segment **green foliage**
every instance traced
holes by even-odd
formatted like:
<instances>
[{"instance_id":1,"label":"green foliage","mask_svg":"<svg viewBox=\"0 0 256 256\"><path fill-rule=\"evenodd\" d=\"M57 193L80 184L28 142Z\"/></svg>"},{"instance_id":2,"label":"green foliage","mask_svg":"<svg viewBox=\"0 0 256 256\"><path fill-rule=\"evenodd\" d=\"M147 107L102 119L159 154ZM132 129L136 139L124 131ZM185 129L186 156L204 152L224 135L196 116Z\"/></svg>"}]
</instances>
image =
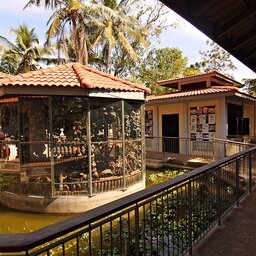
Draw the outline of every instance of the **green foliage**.
<instances>
[{"instance_id":1,"label":"green foliage","mask_svg":"<svg viewBox=\"0 0 256 256\"><path fill-rule=\"evenodd\" d=\"M200 70L195 68L192 66L190 67L186 67L183 73L184 78L185 77L189 76L193 76L200 75L201 73L201 71Z\"/></svg>"},{"instance_id":2,"label":"green foliage","mask_svg":"<svg viewBox=\"0 0 256 256\"><path fill-rule=\"evenodd\" d=\"M15 38L15 42L14 43L10 41L6 38L0 35L0 45L2 49L0 64L0 69L7 73L12 74L23 73L40 68L40 66L38 62L47 51L39 46L39 40L35 32L34 28L30 29L25 25L19 25L17 29L11 28L10 33L14 34Z\"/></svg>"},{"instance_id":3,"label":"green foliage","mask_svg":"<svg viewBox=\"0 0 256 256\"><path fill-rule=\"evenodd\" d=\"M9 186L11 184L19 181L19 177L16 175L9 175L1 173L0 174L0 191L4 188Z\"/></svg>"},{"instance_id":4,"label":"green foliage","mask_svg":"<svg viewBox=\"0 0 256 256\"><path fill-rule=\"evenodd\" d=\"M35 5L38 6L42 6L42 4L45 8L49 8L54 9L60 6L62 2L64 2L67 0L62 1L64 0L29 0L27 4L25 5L24 9L31 6Z\"/></svg>"},{"instance_id":5,"label":"green foliage","mask_svg":"<svg viewBox=\"0 0 256 256\"><path fill-rule=\"evenodd\" d=\"M175 177L183 174L187 172L188 172L188 170L174 169L169 169L167 170L155 172L154 173L149 175L148 179L151 183L156 184L161 183L169 179L171 179Z\"/></svg>"},{"instance_id":6,"label":"green foliage","mask_svg":"<svg viewBox=\"0 0 256 256\"><path fill-rule=\"evenodd\" d=\"M11 62L4 59L0 60L0 72L7 73L5 74L13 75L15 74L18 67L18 63L14 62Z\"/></svg>"},{"instance_id":7,"label":"green foliage","mask_svg":"<svg viewBox=\"0 0 256 256\"><path fill-rule=\"evenodd\" d=\"M129 41L131 46L136 52L139 58L142 59L148 51L151 42L158 39L162 32L164 30L168 27L172 27L175 28L177 24L175 23L169 24L167 20L167 14L169 14L168 10L165 5L158 1L134 0L117 0L116 3L117 3L116 10L123 16L132 16L136 20L138 25L143 28L147 29L147 34L145 35L145 39L147 43L147 47L143 47L140 42L139 37L134 37ZM137 61L133 59L129 58L128 54L120 47L116 45L112 52L111 59L111 70L113 74L117 76L126 78L130 76L133 71L137 68Z\"/></svg>"},{"instance_id":8,"label":"green foliage","mask_svg":"<svg viewBox=\"0 0 256 256\"><path fill-rule=\"evenodd\" d=\"M139 63L137 71L134 73L134 77L137 81L142 83L151 89L153 94L157 94L167 92L171 90L164 87L158 86L157 81L169 79L181 76L185 70L188 61L186 57L183 57L181 49L175 48L167 47L163 48L155 49L151 50L145 58Z\"/></svg>"},{"instance_id":9,"label":"green foliage","mask_svg":"<svg viewBox=\"0 0 256 256\"><path fill-rule=\"evenodd\" d=\"M135 64L145 53L146 47L148 47L153 38L158 38L162 31L169 26L176 27L175 23L171 25L167 24L167 16L168 10L165 5L157 1L133 0L92 0L88 2L80 0L67 0L63 1L55 0L29 0L25 8L33 5L40 6L47 8L52 8L54 12L48 23L49 27L47 34L47 38L46 45L55 45L58 57L58 63L73 61L78 61L84 64L88 64L98 69L115 75L121 77L128 77L134 68Z\"/></svg>"},{"instance_id":10,"label":"green foliage","mask_svg":"<svg viewBox=\"0 0 256 256\"><path fill-rule=\"evenodd\" d=\"M244 86L243 88L250 94L255 96L256 94L256 79L243 79Z\"/></svg>"},{"instance_id":11,"label":"green foliage","mask_svg":"<svg viewBox=\"0 0 256 256\"><path fill-rule=\"evenodd\" d=\"M203 72L207 72L211 70L216 70L230 77L232 77L232 76L229 71L233 71L237 69L233 63L230 57L230 54L222 48L219 45L212 41L207 40L206 43L209 47L211 49L204 51L199 51L202 57L202 61L198 62L191 66L192 67L199 70Z\"/></svg>"}]
</instances>

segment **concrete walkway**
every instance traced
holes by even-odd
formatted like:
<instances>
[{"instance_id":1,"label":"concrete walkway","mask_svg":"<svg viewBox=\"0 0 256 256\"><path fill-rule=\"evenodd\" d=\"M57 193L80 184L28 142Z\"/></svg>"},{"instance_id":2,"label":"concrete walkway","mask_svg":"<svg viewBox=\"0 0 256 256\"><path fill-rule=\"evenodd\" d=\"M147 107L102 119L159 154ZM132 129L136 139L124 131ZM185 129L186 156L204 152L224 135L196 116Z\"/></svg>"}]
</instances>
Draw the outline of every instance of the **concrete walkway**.
<instances>
[{"instance_id":1,"label":"concrete walkway","mask_svg":"<svg viewBox=\"0 0 256 256\"><path fill-rule=\"evenodd\" d=\"M256 193L255 191L250 195L248 196L241 202L239 207L235 207L223 220L221 226L219 226L208 234L196 247L193 251L193 256L252 256L256 255Z\"/></svg>"}]
</instances>

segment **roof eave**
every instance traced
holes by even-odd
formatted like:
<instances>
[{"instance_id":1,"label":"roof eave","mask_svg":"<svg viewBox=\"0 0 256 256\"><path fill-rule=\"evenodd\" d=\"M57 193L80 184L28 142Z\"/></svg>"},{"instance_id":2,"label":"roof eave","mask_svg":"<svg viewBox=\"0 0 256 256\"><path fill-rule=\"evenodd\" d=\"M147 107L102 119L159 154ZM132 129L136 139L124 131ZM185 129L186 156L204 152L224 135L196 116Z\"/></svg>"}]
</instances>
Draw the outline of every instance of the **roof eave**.
<instances>
[{"instance_id":1,"label":"roof eave","mask_svg":"<svg viewBox=\"0 0 256 256\"><path fill-rule=\"evenodd\" d=\"M212 99L218 97L218 98L224 96L236 96L236 92L234 91L230 91L228 92L221 92L213 93L208 95L204 94L198 95L182 96L173 98L151 99L147 98L147 104L151 104L150 103L155 104L164 103L162 104L171 103L192 100L199 100L200 97L203 97L203 101L207 101L208 99Z\"/></svg>"}]
</instances>

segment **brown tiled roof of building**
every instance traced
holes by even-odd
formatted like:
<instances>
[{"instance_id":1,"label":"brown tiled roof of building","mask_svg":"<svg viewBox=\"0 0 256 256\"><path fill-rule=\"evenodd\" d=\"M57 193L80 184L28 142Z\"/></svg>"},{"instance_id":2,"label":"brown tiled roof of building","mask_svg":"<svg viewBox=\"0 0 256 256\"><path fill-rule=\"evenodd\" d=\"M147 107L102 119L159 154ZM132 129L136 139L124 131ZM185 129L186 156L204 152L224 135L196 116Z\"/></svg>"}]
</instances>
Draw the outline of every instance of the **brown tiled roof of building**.
<instances>
[{"instance_id":1,"label":"brown tiled roof of building","mask_svg":"<svg viewBox=\"0 0 256 256\"><path fill-rule=\"evenodd\" d=\"M161 85L169 84L178 82L182 82L184 80L197 78L201 78L203 79L206 77L212 77L216 76L228 82L234 86L236 86L241 87L242 85L241 83L221 73L216 70L211 70L207 72L202 74L195 75L191 75L183 77L178 77L170 79L162 80L158 81L158 84Z\"/></svg>"},{"instance_id":2,"label":"brown tiled roof of building","mask_svg":"<svg viewBox=\"0 0 256 256\"><path fill-rule=\"evenodd\" d=\"M203 95L207 95L221 93L234 92L238 92L238 88L230 86L231 87L226 86L228 87L215 87L203 89L196 90L183 92L176 92L160 95L155 96L151 96L147 97L148 102L149 101L162 100L178 98L193 96Z\"/></svg>"},{"instance_id":3,"label":"brown tiled roof of building","mask_svg":"<svg viewBox=\"0 0 256 256\"><path fill-rule=\"evenodd\" d=\"M133 83L113 76L77 63L68 63L68 64L51 67L13 76L8 77L0 80L0 86L46 86L50 87L54 86L61 87L80 87L88 89L101 89L119 91L127 91L140 92L144 91L150 94L150 89L144 86Z\"/></svg>"},{"instance_id":4,"label":"brown tiled roof of building","mask_svg":"<svg viewBox=\"0 0 256 256\"><path fill-rule=\"evenodd\" d=\"M12 98L6 98L0 99L0 103L11 103L18 102L18 97L14 97Z\"/></svg>"}]
</instances>

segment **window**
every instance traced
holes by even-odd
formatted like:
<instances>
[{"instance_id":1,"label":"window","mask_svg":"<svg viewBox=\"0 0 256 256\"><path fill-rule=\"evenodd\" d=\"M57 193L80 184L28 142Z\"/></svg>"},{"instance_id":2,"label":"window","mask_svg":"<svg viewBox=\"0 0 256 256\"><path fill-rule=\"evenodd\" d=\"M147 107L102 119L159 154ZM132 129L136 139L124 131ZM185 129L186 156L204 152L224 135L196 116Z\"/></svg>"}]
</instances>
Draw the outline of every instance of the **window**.
<instances>
[{"instance_id":1,"label":"window","mask_svg":"<svg viewBox=\"0 0 256 256\"><path fill-rule=\"evenodd\" d=\"M232 104L228 104L228 135L249 135L249 125L250 121L249 118L243 118L243 106L239 105Z\"/></svg>"}]
</instances>

